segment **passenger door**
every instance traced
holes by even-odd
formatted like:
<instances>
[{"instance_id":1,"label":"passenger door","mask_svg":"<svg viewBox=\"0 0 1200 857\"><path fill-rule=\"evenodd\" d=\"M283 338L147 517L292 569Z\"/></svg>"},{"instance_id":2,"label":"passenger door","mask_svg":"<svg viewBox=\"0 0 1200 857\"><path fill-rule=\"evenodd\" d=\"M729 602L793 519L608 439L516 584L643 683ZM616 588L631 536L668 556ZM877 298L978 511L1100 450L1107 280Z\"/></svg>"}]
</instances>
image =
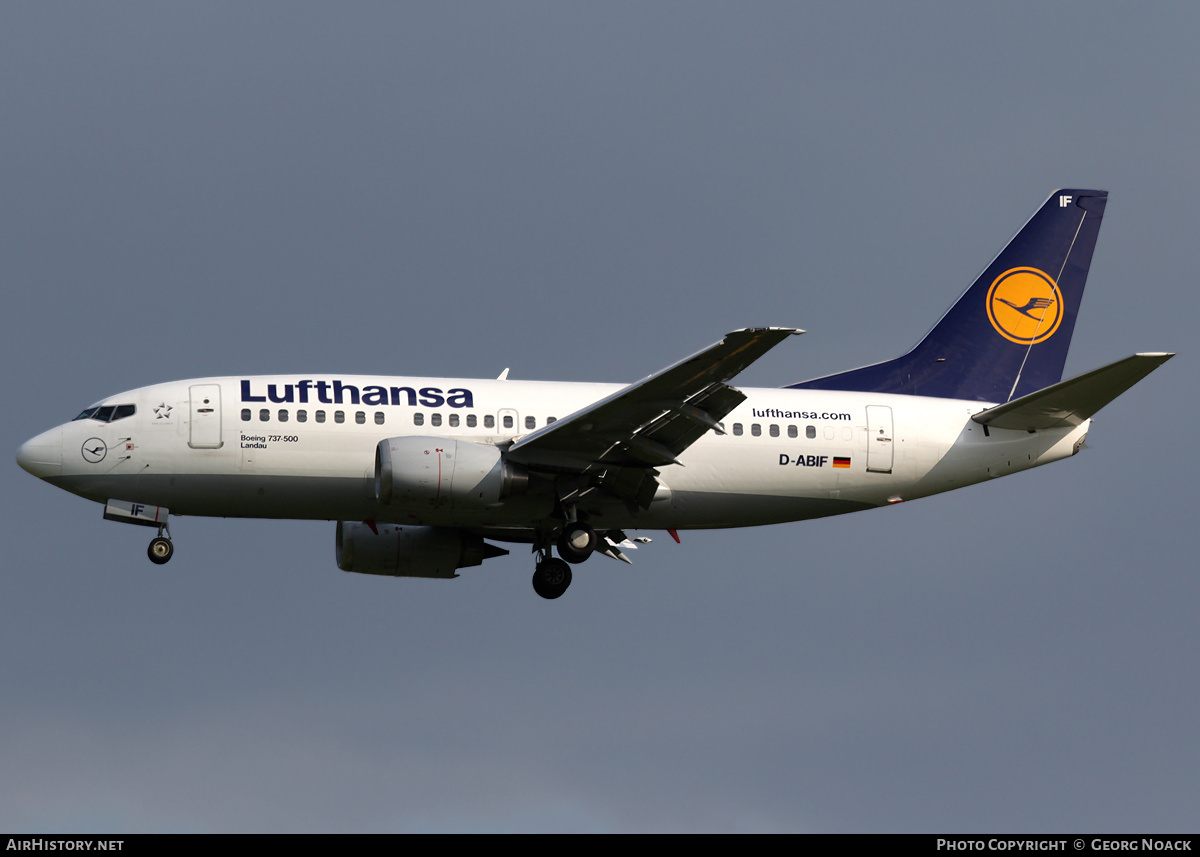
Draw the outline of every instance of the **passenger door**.
<instances>
[{"instance_id":1,"label":"passenger door","mask_svg":"<svg viewBox=\"0 0 1200 857\"><path fill-rule=\"evenodd\" d=\"M221 407L220 386L216 384L202 384L189 386L190 409L189 446L196 449L219 449L223 444L221 433Z\"/></svg>"},{"instance_id":2,"label":"passenger door","mask_svg":"<svg viewBox=\"0 0 1200 857\"><path fill-rule=\"evenodd\" d=\"M887 406L867 406L867 471L873 472L891 473L893 468L894 450L892 409Z\"/></svg>"}]
</instances>

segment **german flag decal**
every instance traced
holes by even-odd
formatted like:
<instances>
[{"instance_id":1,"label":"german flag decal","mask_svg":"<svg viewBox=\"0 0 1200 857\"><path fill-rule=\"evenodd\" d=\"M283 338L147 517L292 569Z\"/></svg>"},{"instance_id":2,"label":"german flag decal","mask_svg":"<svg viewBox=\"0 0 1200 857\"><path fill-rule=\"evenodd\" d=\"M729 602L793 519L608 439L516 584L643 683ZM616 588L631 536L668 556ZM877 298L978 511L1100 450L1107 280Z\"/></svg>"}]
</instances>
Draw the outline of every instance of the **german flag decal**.
<instances>
[{"instance_id":1,"label":"german flag decal","mask_svg":"<svg viewBox=\"0 0 1200 857\"><path fill-rule=\"evenodd\" d=\"M848 457L834 457L832 465L835 468L850 468L851 464L851 459Z\"/></svg>"}]
</instances>

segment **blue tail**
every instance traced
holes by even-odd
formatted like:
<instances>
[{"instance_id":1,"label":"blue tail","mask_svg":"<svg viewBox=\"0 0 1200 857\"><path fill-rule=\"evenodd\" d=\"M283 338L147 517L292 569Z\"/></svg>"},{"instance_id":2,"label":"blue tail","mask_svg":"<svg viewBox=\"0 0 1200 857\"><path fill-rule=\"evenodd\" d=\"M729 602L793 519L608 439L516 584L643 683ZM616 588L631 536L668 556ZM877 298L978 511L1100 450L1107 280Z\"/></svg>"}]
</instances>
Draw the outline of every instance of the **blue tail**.
<instances>
[{"instance_id":1,"label":"blue tail","mask_svg":"<svg viewBox=\"0 0 1200 857\"><path fill-rule=\"evenodd\" d=\"M894 393L1003 403L1060 382L1107 198L1107 191L1064 189L1056 190L915 349L893 360L796 384L790 388Z\"/></svg>"}]
</instances>

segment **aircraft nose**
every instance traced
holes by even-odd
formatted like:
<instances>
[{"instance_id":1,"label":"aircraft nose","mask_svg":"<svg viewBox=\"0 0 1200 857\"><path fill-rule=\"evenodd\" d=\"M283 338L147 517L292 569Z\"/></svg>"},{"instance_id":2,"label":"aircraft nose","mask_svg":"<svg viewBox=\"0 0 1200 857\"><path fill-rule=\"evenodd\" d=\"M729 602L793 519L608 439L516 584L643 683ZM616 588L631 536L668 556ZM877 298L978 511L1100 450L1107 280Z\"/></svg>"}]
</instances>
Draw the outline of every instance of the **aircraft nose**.
<instances>
[{"instance_id":1,"label":"aircraft nose","mask_svg":"<svg viewBox=\"0 0 1200 857\"><path fill-rule=\"evenodd\" d=\"M16 456L17 463L25 470L33 475L43 479L60 475L62 467L62 427L60 426L41 434L25 442L18 450Z\"/></svg>"}]
</instances>

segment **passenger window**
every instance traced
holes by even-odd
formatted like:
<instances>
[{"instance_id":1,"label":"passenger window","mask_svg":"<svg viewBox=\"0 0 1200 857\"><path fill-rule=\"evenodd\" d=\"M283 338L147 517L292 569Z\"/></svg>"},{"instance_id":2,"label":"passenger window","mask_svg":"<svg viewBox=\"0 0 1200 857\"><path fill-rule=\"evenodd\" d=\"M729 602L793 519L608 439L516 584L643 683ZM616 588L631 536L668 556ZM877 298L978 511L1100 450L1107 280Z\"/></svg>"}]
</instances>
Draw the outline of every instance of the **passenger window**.
<instances>
[{"instance_id":1,"label":"passenger window","mask_svg":"<svg viewBox=\"0 0 1200 857\"><path fill-rule=\"evenodd\" d=\"M278 412L278 420L281 422L287 422L288 420L289 414L288 410L284 409L280 409Z\"/></svg>"},{"instance_id":2,"label":"passenger window","mask_svg":"<svg viewBox=\"0 0 1200 857\"><path fill-rule=\"evenodd\" d=\"M250 421L252 418L252 414L251 409L247 408L241 410L241 421Z\"/></svg>"},{"instance_id":3,"label":"passenger window","mask_svg":"<svg viewBox=\"0 0 1200 857\"><path fill-rule=\"evenodd\" d=\"M798 428L794 425L788 425L788 438L798 438Z\"/></svg>"},{"instance_id":4,"label":"passenger window","mask_svg":"<svg viewBox=\"0 0 1200 857\"><path fill-rule=\"evenodd\" d=\"M734 423L732 427L733 435L736 436L743 436L743 427L741 423Z\"/></svg>"},{"instance_id":5,"label":"passenger window","mask_svg":"<svg viewBox=\"0 0 1200 857\"><path fill-rule=\"evenodd\" d=\"M806 438L811 439L816 439L816 430L815 426L806 426Z\"/></svg>"},{"instance_id":6,"label":"passenger window","mask_svg":"<svg viewBox=\"0 0 1200 857\"><path fill-rule=\"evenodd\" d=\"M376 425L383 425L385 421L385 417L384 412L375 412L374 419Z\"/></svg>"},{"instance_id":7,"label":"passenger window","mask_svg":"<svg viewBox=\"0 0 1200 857\"><path fill-rule=\"evenodd\" d=\"M326 413L322 410L318 410L315 414L315 421L318 423L324 423L326 420Z\"/></svg>"},{"instance_id":8,"label":"passenger window","mask_svg":"<svg viewBox=\"0 0 1200 857\"><path fill-rule=\"evenodd\" d=\"M477 418L475 414L469 414L466 418L466 423L467 427L473 428L477 426Z\"/></svg>"},{"instance_id":9,"label":"passenger window","mask_svg":"<svg viewBox=\"0 0 1200 857\"><path fill-rule=\"evenodd\" d=\"M269 421L270 417L270 413L269 409L260 409L259 415L260 421L265 422Z\"/></svg>"},{"instance_id":10,"label":"passenger window","mask_svg":"<svg viewBox=\"0 0 1200 857\"><path fill-rule=\"evenodd\" d=\"M761 436L761 424L751 424L751 434L756 437Z\"/></svg>"},{"instance_id":11,"label":"passenger window","mask_svg":"<svg viewBox=\"0 0 1200 857\"><path fill-rule=\"evenodd\" d=\"M525 419L525 425L526 429L532 429L536 428L536 421L535 417L531 416L527 416Z\"/></svg>"},{"instance_id":12,"label":"passenger window","mask_svg":"<svg viewBox=\"0 0 1200 857\"><path fill-rule=\"evenodd\" d=\"M506 429L512 429L514 425L514 421L512 415L505 415L503 418L503 427Z\"/></svg>"},{"instance_id":13,"label":"passenger window","mask_svg":"<svg viewBox=\"0 0 1200 857\"><path fill-rule=\"evenodd\" d=\"M366 417L365 412L360 411L355 413L355 420L356 424L363 425L366 423Z\"/></svg>"},{"instance_id":14,"label":"passenger window","mask_svg":"<svg viewBox=\"0 0 1200 857\"><path fill-rule=\"evenodd\" d=\"M495 421L494 416L489 414L484 416L484 426L490 429L495 427Z\"/></svg>"},{"instance_id":15,"label":"passenger window","mask_svg":"<svg viewBox=\"0 0 1200 857\"><path fill-rule=\"evenodd\" d=\"M451 427L458 427L460 423L460 416L456 413L449 415L448 420L448 425Z\"/></svg>"},{"instance_id":16,"label":"passenger window","mask_svg":"<svg viewBox=\"0 0 1200 857\"><path fill-rule=\"evenodd\" d=\"M557 417L553 416L551 416L547 418L546 423L548 425L557 421Z\"/></svg>"},{"instance_id":17,"label":"passenger window","mask_svg":"<svg viewBox=\"0 0 1200 857\"><path fill-rule=\"evenodd\" d=\"M423 413L418 412L413 414L413 424L417 426L422 426L424 423L424 417Z\"/></svg>"},{"instance_id":18,"label":"passenger window","mask_svg":"<svg viewBox=\"0 0 1200 857\"><path fill-rule=\"evenodd\" d=\"M769 433L771 437L779 437L780 433L778 425L773 424L769 426Z\"/></svg>"},{"instance_id":19,"label":"passenger window","mask_svg":"<svg viewBox=\"0 0 1200 857\"><path fill-rule=\"evenodd\" d=\"M303 423L307 421L307 410L298 410L296 416L297 422Z\"/></svg>"},{"instance_id":20,"label":"passenger window","mask_svg":"<svg viewBox=\"0 0 1200 857\"><path fill-rule=\"evenodd\" d=\"M345 415L343 411L339 410L334 412L334 422L338 424L343 424L345 421Z\"/></svg>"},{"instance_id":21,"label":"passenger window","mask_svg":"<svg viewBox=\"0 0 1200 857\"><path fill-rule=\"evenodd\" d=\"M435 413L430 415L430 424L433 426L440 426L442 423L442 415L439 413Z\"/></svg>"}]
</instances>

